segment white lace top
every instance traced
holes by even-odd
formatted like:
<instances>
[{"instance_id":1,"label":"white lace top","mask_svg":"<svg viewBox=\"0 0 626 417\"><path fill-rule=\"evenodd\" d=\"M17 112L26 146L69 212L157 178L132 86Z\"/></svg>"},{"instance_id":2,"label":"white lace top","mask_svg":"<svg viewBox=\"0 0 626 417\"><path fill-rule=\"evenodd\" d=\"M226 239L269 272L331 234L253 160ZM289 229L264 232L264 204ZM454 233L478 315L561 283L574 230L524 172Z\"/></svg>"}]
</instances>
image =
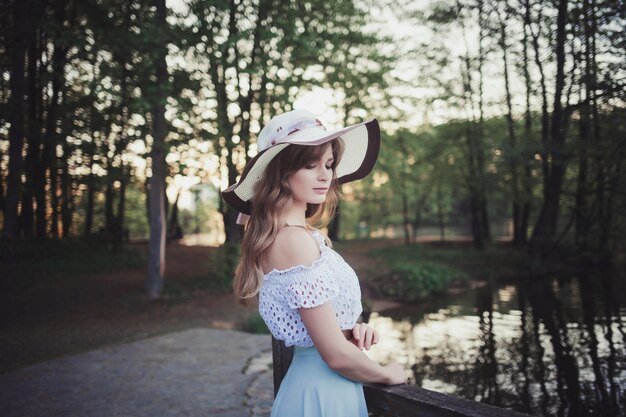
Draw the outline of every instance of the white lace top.
<instances>
[{"instance_id":1,"label":"white lace top","mask_svg":"<svg viewBox=\"0 0 626 417\"><path fill-rule=\"evenodd\" d=\"M273 270L265 275L259 294L259 312L274 337L285 342L286 346L294 345L304 347L314 346L302 320L297 308L311 308L321 305L330 300L332 301L338 323L342 330L352 329L362 311L360 286L355 272L343 259L340 255L327 246L321 233L316 231L311 233L319 243L321 253L319 258L310 266L299 265L285 270Z\"/></svg>"}]
</instances>

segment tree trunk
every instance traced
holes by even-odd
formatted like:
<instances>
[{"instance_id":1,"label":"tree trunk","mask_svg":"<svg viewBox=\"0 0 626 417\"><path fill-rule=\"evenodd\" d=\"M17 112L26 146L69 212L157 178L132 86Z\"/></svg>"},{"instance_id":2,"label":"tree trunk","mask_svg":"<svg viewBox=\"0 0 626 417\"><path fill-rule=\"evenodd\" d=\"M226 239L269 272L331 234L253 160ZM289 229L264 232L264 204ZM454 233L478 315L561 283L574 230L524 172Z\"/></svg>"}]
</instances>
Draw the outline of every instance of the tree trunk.
<instances>
[{"instance_id":1,"label":"tree trunk","mask_svg":"<svg viewBox=\"0 0 626 417\"><path fill-rule=\"evenodd\" d=\"M5 216L5 195L4 186L5 178L4 174L0 168L0 212L2 215L3 220ZM0 158L4 158L4 157L1 152L0 154Z\"/></svg>"},{"instance_id":2,"label":"tree trunk","mask_svg":"<svg viewBox=\"0 0 626 417\"><path fill-rule=\"evenodd\" d=\"M268 14L271 9L271 1L267 0L259 0L257 8L257 16L251 51L250 62L250 67L261 73L261 78L264 78L267 67L264 63L262 40ZM244 149L249 149L250 140L251 108L256 95L261 95L265 94L267 82L260 82L258 90L253 89L254 84L250 83L250 87L245 95L241 88L239 91L239 103L241 110L241 129L239 133ZM234 35L236 30L234 15L236 8L234 2L231 2L231 35ZM246 151L244 154L244 161L247 162L248 157ZM235 62L239 62L238 58Z\"/></svg>"},{"instance_id":3,"label":"tree trunk","mask_svg":"<svg viewBox=\"0 0 626 417\"><path fill-rule=\"evenodd\" d=\"M165 257L166 223L164 201L163 197L165 193L165 158L166 154L165 139L166 134L165 103L167 96L167 90L168 76L166 60L167 50L167 42L163 38L153 46L157 49L155 64L157 82L153 114L153 144L151 152L152 166L152 176L150 182L150 235L148 272L146 284L147 296L152 299L159 297L163 286L163 276L165 269ZM167 14L165 0L154 0L156 11L155 28L167 29L166 17Z\"/></svg>"},{"instance_id":4,"label":"tree trunk","mask_svg":"<svg viewBox=\"0 0 626 417\"><path fill-rule=\"evenodd\" d=\"M418 236L418 233L419 229L421 225L421 207L418 205L416 205L413 218L411 231L412 230L411 242L416 244Z\"/></svg>"},{"instance_id":5,"label":"tree trunk","mask_svg":"<svg viewBox=\"0 0 626 417\"><path fill-rule=\"evenodd\" d=\"M220 162L226 166L227 176L227 183L230 185L235 183L238 173L234 160L234 154L235 145L232 141L234 127L228 115L227 109L230 103L226 88L226 71L227 59L233 51L215 44L211 36L207 43L210 44L220 52L220 56L213 55L209 66L209 71L215 90L215 97L217 104L216 112L219 135L224 137L225 141L224 145L217 150L218 155L225 151ZM224 222L225 240L229 243L237 243L241 240L242 228L235 223L239 213L229 206L220 203L221 211ZM235 18L236 6L232 1L229 4L230 9L229 22L233 22ZM236 37L236 26L229 24L229 36Z\"/></svg>"},{"instance_id":6,"label":"tree trunk","mask_svg":"<svg viewBox=\"0 0 626 417\"><path fill-rule=\"evenodd\" d=\"M46 134L46 142L44 146L44 154L48 160L49 170L50 191L51 197L50 201L51 207L51 217L50 234L53 239L58 239L59 235L59 230L58 223L59 225L58 182L58 158L56 152L57 135L54 128L52 128L49 134Z\"/></svg>"},{"instance_id":7,"label":"tree trunk","mask_svg":"<svg viewBox=\"0 0 626 417\"><path fill-rule=\"evenodd\" d=\"M522 217L523 215L522 203L520 195L518 173L518 158L519 152L518 148L513 117L512 102L508 66L508 54L506 33L507 29L506 24L506 19L499 16L500 22L500 38L499 42L502 52L505 91L507 111L506 118L509 143L509 152L508 159L511 176L512 211L513 217L513 241L516 246L522 246L525 241Z\"/></svg>"},{"instance_id":8,"label":"tree trunk","mask_svg":"<svg viewBox=\"0 0 626 417\"><path fill-rule=\"evenodd\" d=\"M406 189L403 185L401 194L402 202L402 215L403 221L404 241L407 246L411 244L411 239L410 222L408 212L408 204L406 192Z\"/></svg>"},{"instance_id":9,"label":"tree trunk","mask_svg":"<svg viewBox=\"0 0 626 417\"><path fill-rule=\"evenodd\" d=\"M228 99L226 91L226 85L223 76L223 66L215 67L219 64L211 63L211 69L212 77L216 87L216 96L218 104L217 108L218 118L218 124L223 135L226 138L225 143L226 154L224 156L225 163L227 168L228 184L235 184L238 174L236 167L233 160L234 145L231 140L233 131L233 127L229 119L227 112ZM222 213L224 220L225 240L229 243L238 243L241 239L241 227L236 224L236 220L239 213L234 209L226 205L222 205Z\"/></svg>"},{"instance_id":10,"label":"tree trunk","mask_svg":"<svg viewBox=\"0 0 626 417\"><path fill-rule=\"evenodd\" d=\"M114 202L113 185L111 181L110 174L112 168L110 164L110 158L108 158L107 161L106 189L105 192L105 226L104 226L107 236L111 235L113 229L114 219L114 215L113 208Z\"/></svg>"},{"instance_id":11,"label":"tree trunk","mask_svg":"<svg viewBox=\"0 0 626 417\"><path fill-rule=\"evenodd\" d=\"M414 216L412 224L412 242L417 242L417 236L419 228L421 225L421 215L423 211L429 195L431 190L431 186L428 186L419 199L416 203L415 207Z\"/></svg>"},{"instance_id":12,"label":"tree trunk","mask_svg":"<svg viewBox=\"0 0 626 417\"><path fill-rule=\"evenodd\" d=\"M539 43L539 34L534 32L532 28L530 15L531 9L530 1L525 0L525 14L526 24L531 35L534 54L534 59L540 75L541 99L542 112L541 121L541 139L542 145L541 156L543 176L543 191L544 201L546 201L548 189L548 179L550 178L551 168L549 155L551 154L550 131L550 121L548 109L548 100L546 83ZM541 24L541 14L539 14L537 25Z\"/></svg>"},{"instance_id":13,"label":"tree trunk","mask_svg":"<svg viewBox=\"0 0 626 417\"><path fill-rule=\"evenodd\" d=\"M491 242L491 234L489 221L488 208L488 204L486 194L484 179L484 173L483 176L483 181L481 181L479 190L478 191L479 198L478 202L479 206L480 222L481 231L484 242Z\"/></svg>"},{"instance_id":14,"label":"tree trunk","mask_svg":"<svg viewBox=\"0 0 626 417\"><path fill-rule=\"evenodd\" d=\"M615 158L616 162L612 178L608 182L609 186L608 195L604 193L605 175L605 170L601 152L596 152L596 182L599 219L598 218L600 232L598 237L597 248L603 254L608 254L610 249L610 233L612 228L613 210L613 196L616 191L616 184L620 177L623 177L623 162L626 157L626 153L625 148L621 145L619 153ZM600 117L598 109L598 98L596 94L597 83L596 38L598 18L596 12L596 5L595 0L590 0L591 42L590 52L591 67L590 69L593 86L591 100L591 124L592 136L595 141L595 148L599 149L603 149L603 137L601 134Z\"/></svg>"},{"instance_id":15,"label":"tree trunk","mask_svg":"<svg viewBox=\"0 0 626 417\"><path fill-rule=\"evenodd\" d=\"M118 194L117 207L117 214L112 213L113 219L111 234L111 243L115 251L119 251L123 242L125 233L125 196L127 185L129 178L128 169L126 168L122 154L128 146L128 140L127 129L129 114L128 106L129 96L128 92L129 76L129 72L125 64L122 64L122 73L120 87L121 92L120 109L117 122L122 129L115 143L114 150L114 159L119 158L120 166L115 169L116 175L113 175L120 183ZM128 59L124 56L120 60L125 63ZM130 24L130 11L128 14L128 24Z\"/></svg>"},{"instance_id":16,"label":"tree trunk","mask_svg":"<svg viewBox=\"0 0 626 417\"><path fill-rule=\"evenodd\" d=\"M24 237L30 239L32 239L34 235L34 228L33 217L34 215L32 194L30 190L30 185L26 183L23 188L21 205L21 209L18 222L18 236Z\"/></svg>"},{"instance_id":17,"label":"tree trunk","mask_svg":"<svg viewBox=\"0 0 626 417\"><path fill-rule=\"evenodd\" d=\"M483 176L480 170L480 141L477 137L480 133L480 127L476 129L476 120L473 97L472 82L472 75L471 61L469 55L469 47L463 60L464 66L462 74L464 91L465 105L471 112L471 116L466 123L466 132L468 167L468 185L470 208L470 221L474 247L478 249L484 248L485 244L485 235L486 229L483 223L486 219L486 205L481 195ZM465 33L465 29L463 26L463 36L467 43ZM478 135L474 131L478 130Z\"/></svg>"},{"instance_id":18,"label":"tree trunk","mask_svg":"<svg viewBox=\"0 0 626 417\"><path fill-rule=\"evenodd\" d=\"M589 125L590 112L588 100L590 99L590 64L589 37L586 12L587 1L583 1L583 16L585 31L585 72L583 85L581 87L581 95L580 99L583 104L580 113L579 123L578 156L578 168L577 185L575 199L575 242L577 252L582 253L586 252L588 247L590 224L590 218L589 207L587 199L589 191L588 180L588 148L591 141L589 137L590 132Z\"/></svg>"},{"instance_id":19,"label":"tree trunk","mask_svg":"<svg viewBox=\"0 0 626 417\"><path fill-rule=\"evenodd\" d=\"M589 238L590 220L589 206L587 201L588 185L588 158L586 150L581 149L586 146L587 136L587 121L581 117L579 130L581 137L579 138L580 142L577 184L575 202L575 242L577 253L583 253L587 251Z\"/></svg>"},{"instance_id":20,"label":"tree trunk","mask_svg":"<svg viewBox=\"0 0 626 417\"><path fill-rule=\"evenodd\" d=\"M484 135L484 114L483 103L484 99L483 82L483 66L484 56L483 43L484 35L483 0L477 2L479 14L479 43L478 61L479 83L478 93L479 97L479 117L476 136L476 153L478 180L478 189L477 189L480 213L481 231L483 235L483 239L487 242L491 240L491 235L489 221L486 192L485 187L486 183L485 174Z\"/></svg>"},{"instance_id":21,"label":"tree trunk","mask_svg":"<svg viewBox=\"0 0 626 417\"><path fill-rule=\"evenodd\" d=\"M85 220L83 236L88 237L92 233L93 217L94 200L95 188L95 180L93 172L93 154L90 160L90 171L89 175L87 179L87 200L85 210Z\"/></svg>"},{"instance_id":22,"label":"tree trunk","mask_svg":"<svg viewBox=\"0 0 626 417\"><path fill-rule=\"evenodd\" d=\"M118 239L117 243L120 245L124 242L126 234L125 220L126 196L127 184L128 182L124 167L122 165L122 175L120 191L119 199L118 203L117 222L118 234L117 239Z\"/></svg>"},{"instance_id":23,"label":"tree trunk","mask_svg":"<svg viewBox=\"0 0 626 417\"><path fill-rule=\"evenodd\" d=\"M469 174L468 178L470 221L471 231L473 238L474 247L478 249L483 249L485 245L483 229L481 224L482 218L480 207L478 186L477 183L480 180L477 178L474 153L475 155L475 142L472 137L473 133L469 127L466 128L466 132L468 147L468 164Z\"/></svg>"},{"instance_id":24,"label":"tree trunk","mask_svg":"<svg viewBox=\"0 0 626 417\"><path fill-rule=\"evenodd\" d=\"M524 15L523 38L523 70L525 85L525 103L526 107L524 119L524 142L522 156L523 165L522 186L523 203L522 204L521 224L520 226L522 243L526 246L528 239L528 232L532 193L532 173L530 164L533 154L530 150L533 135L532 130L532 116L531 103L532 81L529 70L528 40L528 25L530 21L530 10L526 1Z\"/></svg>"},{"instance_id":25,"label":"tree trunk","mask_svg":"<svg viewBox=\"0 0 626 417\"><path fill-rule=\"evenodd\" d=\"M227 153L225 157L228 176L228 184L234 184L237 179L237 168L233 161L234 145L231 140L233 128L226 112L226 107L228 103L226 92L226 85L222 78L218 77L220 79L216 93L218 99L218 103L224 103L224 107L220 104L217 110L219 123L226 138L226 146ZM222 214L224 218L224 231L226 235L226 242L231 243L236 243L240 241L242 233L241 226L237 226L237 216L240 214L230 206L222 205Z\"/></svg>"},{"instance_id":26,"label":"tree trunk","mask_svg":"<svg viewBox=\"0 0 626 417\"><path fill-rule=\"evenodd\" d=\"M72 191L72 179L69 172L69 165L70 149L67 140L67 134L62 134L62 142L63 156L61 160L61 209L62 231L62 238L68 238L70 234L71 221Z\"/></svg>"},{"instance_id":27,"label":"tree trunk","mask_svg":"<svg viewBox=\"0 0 626 417\"><path fill-rule=\"evenodd\" d=\"M168 227L167 240L176 239L181 239L182 237L178 213L179 213L178 205L181 192L180 189L177 193L175 200L172 206L171 214L169 216L169 223Z\"/></svg>"},{"instance_id":28,"label":"tree trunk","mask_svg":"<svg viewBox=\"0 0 626 417\"><path fill-rule=\"evenodd\" d=\"M39 141L38 157L35 169L34 178L34 195L36 204L35 223L35 232L38 240L44 240L48 238L48 215L49 201L46 176L49 169L49 158L46 153L49 146L46 140L48 125L50 122L50 106L48 102L44 104L43 83L40 81L36 97L38 101L37 121L36 125L38 126L37 138ZM45 66L41 64L41 51L46 48L47 39L44 38L45 34L40 38L39 57L39 79L47 79L48 75ZM46 133L42 133L42 127L44 127ZM51 59L48 56L46 60Z\"/></svg>"},{"instance_id":29,"label":"tree trunk","mask_svg":"<svg viewBox=\"0 0 626 417\"><path fill-rule=\"evenodd\" d=\"M11 93L10 104L9 159L8 167L7 188L5 203L5 213L3 229L3 237L10 240L16 240L18 229L18 203L21 195L22 159L22 154L24 135L24 125L25 55L25 39L29 23L26 13L29 0L13 1L13 22L17 22L13 28L13 48L11 48L11 74L10 81Z\"/></svg>"},{"instance_id":30,"label":"tree trunk","mask_svg":"<svg viewBox=\"0 0 626 417\"><path fill-rule=\"evenodd\" d=\"M41 90L38 86L38 79L43 75L38 73L38 68L40 71L39 58L41 52L38 47L40 45L39 38L41 35L39 30L32 28L29 37L29 43L27 55L27 101L26 126L27 152L24 163L24 173L25 181L23 189L21 209L18 235L24 236L28 238L32 238L34 234L34 218L33 197L36 192L38 183L37 174L40 156L41 138L40 134L41 128L38 122L37 112L42 110L37 105L41 96ZM39 20L33 16L34 21Z\"/></svg>"},{"instance_id":31,"label":"tree trunk","mask_svg":"<svg viewBox=\"0 0 626 417\"><path fill-rule=\"evenodd\" d=\"M86 179L87 193L87 198L85 210L85 221L83 233L84 237L88 237L92 234L94 207L94 199L96 188L96 177L94 173L94 156L97 151L96 138L95 133L97 129L96 124L96 109L94 105L97 99L96 94L96 89L98 81L97 70L97 54L93 54L90 63L93 69L90 90L91 91L89 115L89 128L91 141L85 144L85 156L89 158L89 174Z\"/></svg>"},{"instance_id":32,"label":"tree trunk","mask_svg":"<svg viewBox=\"0 0 626 417\"><path fill-rule=\"evenodd\" d=\"M56 130L58 127L58 109L65 100L64 85L64 81L65 77L64 70L67 52L68 48L63 37L63 29L65 26L65 2L61 0L55 1L55 18L57 27L59 32L58 37L55 41L55 45L52 60L53 77L52 82L52 94L48 116L51 119L48 125L52 130L52 135L56 136ZM62 142L63 153L61 177L61 207L62 235L64 238L69 237L72 218L71 213L73 192L72 191L72 179L69 172L69 160L71 151L67 138L68 135L64 133L61 138ZM64 132L71 132L70 127Z\"/></svg>"},{"instance_id":33,"label":"tree trunk","mask_svg":"<svg viewBox=\"0 0 626 417\"><path fill-rule=\"evenodd\" d=\"M544 259L549 251L556 233L559 211L559 202L566 168L565 141L563 127L563 107L561 102L565 76L564 72L565 54L564 48L566 39L567 9L567 0L559 0L558 7L557 25L555 51L556 55L556 67L557 71L555 82L554 104L552 118L551 134L552 144L552 167L550 176L548 180L546 195L529 244L529 251L535 262Z\"/></svg>"},{"instance_id":34,"label":"tree trunk","mask_svg":"<svg viewBox=\"0 0 626 417\"><path fill-rule=\"evenodd\" d=\"M120 173L119 178L120 185L118 194L117 207L117 214L113 216L110 232L110 240L113 252L119 252L121 249L124 241L125 233L124 229L125 227L125 200L126 186L127 180L123 164L119 169Z\"/></svg>"},{"instance_id":35,"label":"tree trunk","mask_svg":"<svg viewBox=\"0 0 626 417\"><path fill-rule=\"evenodd\" d=\"M437 216L440 234L440 240L443 241L445 240L445 220L443 214L443 208L441 184L439 181L437 184L437 188L436 192L437 196Z\"/></svg>"}]
</instances>

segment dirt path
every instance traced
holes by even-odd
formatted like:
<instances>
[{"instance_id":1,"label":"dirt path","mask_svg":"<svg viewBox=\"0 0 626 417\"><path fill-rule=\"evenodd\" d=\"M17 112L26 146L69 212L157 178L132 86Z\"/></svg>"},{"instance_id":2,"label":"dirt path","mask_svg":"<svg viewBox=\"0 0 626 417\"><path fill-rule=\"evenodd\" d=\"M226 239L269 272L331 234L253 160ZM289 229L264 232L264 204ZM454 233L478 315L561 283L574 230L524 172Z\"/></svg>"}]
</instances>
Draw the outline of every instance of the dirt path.
<instances>
[{"instance_id":1,"label":"dirt path","mask_svg":"<svg viewBox=\"0 0 626 417\"><path fill-rule=\"evenodd\" d=\"M194 327L207 327L225 329L240 329L245 320L256 314L256 308L243 308L237 305L231 293L217 290L199 289L186 285L191 280L197 281L199 276L209 277L208 254L215 248L172 244L167 249L165 283L177 290L166 292L159 301L148 301L144 294L145 267L70 277L56 282L44 281L44 285L0 292L0 373L44 360L100 347ZM379 310L395 305L377 297L368 282L386 272L381 263L368 255L369 250L400 243L402 241L374 240L355 243L337 244L335 248L355 270L361 281L364 299L371 309ZM134 244L139 250L147 250L146 244Z\"/></svg>"},{"instance_id":2,"label":"dirt path","mask_svg":"<svg viewBox=\"0 0 626 417\"><path fill-rule=\"evenodd\" d=\"M231 294L216 290L183 290L173 294L165 294L159 301L149 301L144 295L145 267L105 273L99 273L66 278L57 283L49 283L31 288L5 291L0 294L0 372L59 356L91 349L104 345L140 339L149 336L195 327L211 327L225 329L236 328L254 313L254 309L244 309L237 306ZM166 283L178 283L195 276L208 276L208 253L214 248L194 246L170 245L167 249L167 272L165 278ZM146 245L134 245L143 251Z\"/></svg>"}]
</instances>

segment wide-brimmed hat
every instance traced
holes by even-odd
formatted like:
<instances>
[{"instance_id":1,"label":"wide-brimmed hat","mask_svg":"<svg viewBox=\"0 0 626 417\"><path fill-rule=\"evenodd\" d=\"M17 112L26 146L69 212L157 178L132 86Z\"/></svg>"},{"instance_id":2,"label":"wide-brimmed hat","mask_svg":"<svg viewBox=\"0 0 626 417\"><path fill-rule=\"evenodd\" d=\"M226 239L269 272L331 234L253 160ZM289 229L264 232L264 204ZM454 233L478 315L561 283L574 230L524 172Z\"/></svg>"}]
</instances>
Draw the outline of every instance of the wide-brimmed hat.
<instances>
[{"instance_id":1,"label":"wide-brimmed hat","mask_svg":"<svg viewBox=\"0 0 626 417\"><path fill-rule=\"evenodd\" d=\"M254 195L255 186L263 176L266 168L272 159L281 151L291 144L315 146L341 137L345 144L344 151L340 161L335 170L337 179L340 184L363 178L370 173L374 166L379 152L380 144L380 130L377 120L373 119L333 131L328 131L320 120L312 112L305 110L293 110L274 117L262 130L258 136L257 143L259 153L247 163L239 181L222 191L223 198L232 207L245 214L251 214L252 208L250 201Z\"/></svg>"}]
</instances>

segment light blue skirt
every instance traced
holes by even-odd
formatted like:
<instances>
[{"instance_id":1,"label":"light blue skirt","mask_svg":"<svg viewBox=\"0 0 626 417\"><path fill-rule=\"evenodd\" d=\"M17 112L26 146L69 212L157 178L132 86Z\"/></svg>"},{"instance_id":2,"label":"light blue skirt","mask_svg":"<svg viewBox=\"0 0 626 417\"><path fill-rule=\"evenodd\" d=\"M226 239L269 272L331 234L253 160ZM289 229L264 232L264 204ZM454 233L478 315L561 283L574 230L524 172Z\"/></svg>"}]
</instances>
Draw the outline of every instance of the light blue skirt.
<instances>
[{"instance_id":1,"label":"light blue skirt","mask_svg":"<svg viewBox=\"0 0 626 417\"><path fill-rule=\"evenodd\" d=\"M321 357L317 349L313 347L307 348L295 347L292 362L282 382L272 408L271 417L367 417L368 413L365 401L362 384L351 380L330 369Z\"/></svg>"}]
</instances>

